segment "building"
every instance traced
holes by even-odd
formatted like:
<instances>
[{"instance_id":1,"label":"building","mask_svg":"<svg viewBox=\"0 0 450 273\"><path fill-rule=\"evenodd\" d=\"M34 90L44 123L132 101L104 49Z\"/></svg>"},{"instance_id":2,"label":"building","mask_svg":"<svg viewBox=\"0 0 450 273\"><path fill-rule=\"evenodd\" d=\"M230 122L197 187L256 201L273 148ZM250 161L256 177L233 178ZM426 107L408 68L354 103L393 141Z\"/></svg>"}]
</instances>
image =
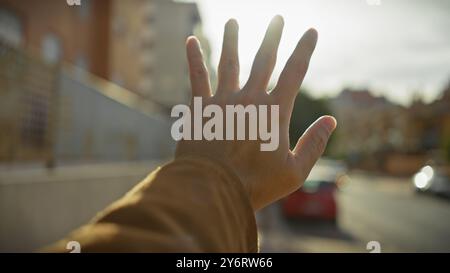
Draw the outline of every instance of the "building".
<instances>
[{"instance_id":1,"label":"building","mask_svg":"<svg viewBox=\"0 0 450 273\"><path fill-rule=\"evenodd\" d=\"M383 97L377 97L373 95L367 90L358 90L344 89L338 96L330 101L330 106L339 121L340 126L339 134L340 144L338 147L342 153L371 154L379 150L381 146L394 145L398 145L398 133L393 131L401 122L399 119L402 108L389 102Z\"/></svg>"},{"instance_id":2,"label":"building","mask_svg":"<svg viewBox=\"0 0 450 273\"><path fill-rule=\"evenodd\" d=\"M110 37L111 37L110 64L112 81L129 89L134 90L145 97L170 107L175 104L188 102L190 95L190 89L185 51L185 41L187 37L195 33L202 41L204 48L205 55L209 57L209 47L207 41L203 37L201 29L201 20L196 3L178 2L166 0L156 0L150 1L134 0L122 1L113 1L111 14L112 22Z\"/></svg>"},{"instance_id":3,"label":"building","mask_svg":"<svg viewBox=\"0 0 450 273\"><path fill-rule=\"evenodd\" d=\"M367 90L355 90L345 89L336 97L330 100L330 105L338 121L337 140L334 153L345 157L352 164L362 167L377 170L383 170L389 173L402 175L415 173L427 160L450 160L450 84L442 91L442 95L438 99L428 104L416 99L408 108L393 103L382 97L376 97Z\"/></svg>"},{"instance_id":4,"label":"building","mask_svg":"<svg viewBox=\"0 0 450 273\"><path fill-rule=\"evenodd\" d=\"M43 58L47 62L56 63L63 60L76 65L101 77L108 78L109 73L108 62L109 34L108 30L110 22L110 0L82 1L81 7L69 6L66 1L52 0L41 0L37 1L31 0L0 0L0 39Z\"/></svg>"},{"instance_id":5,"label":"building","mask_svg":"<svg viewBox=\"0 0 450 273\"><path fill-rule=\"evenodd\" d=\"M61 0L0 0L0 39L34 54L51 63L65 61L115 83L167 108L180 103L187 103L190 95L187 66L184 47L186 38L194 33L203 41L205 56L209 57L209 45L202 35L200 15L196 4L169 0L82 0L80 6L71 6Z\"/></svg>"},{"instance_id":6,"label":"building","mask_svg":"<svg viewBox=\"0 0 450 273\"><path fill-rule=\"evenodd\" d=\"M411 128L409 122L409 118L407 110L403 107L393 103L382 97L375 96L368 90L358 90L344 89L338 96L330 100L330 106L338 121L337 140L335 144L333 153L345 157L351 165L375 170L386 169L386 156L395 153L403 153L408 151L415 143L413 139L407 137Z\"/></svg>"}]
</instances>

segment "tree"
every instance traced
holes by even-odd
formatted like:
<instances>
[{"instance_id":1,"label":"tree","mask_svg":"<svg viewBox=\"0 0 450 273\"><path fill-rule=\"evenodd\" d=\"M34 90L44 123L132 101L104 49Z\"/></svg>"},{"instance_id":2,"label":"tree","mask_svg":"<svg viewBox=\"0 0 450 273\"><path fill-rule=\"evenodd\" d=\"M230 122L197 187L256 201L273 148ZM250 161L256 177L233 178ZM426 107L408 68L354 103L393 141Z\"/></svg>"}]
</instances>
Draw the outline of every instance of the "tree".
<instances>
[{"instance_id":1,"label":"tree","mask_svg":"<svg viewBox=\"0 0 450 273\"><path fill-rule=\"evenodd\" d=\"M292 149L295 145L297 140L304 132L315 120L321 116L326 115L330 115L331 113L327 103L327 99L315 99L310 96L305 90L302 90L297 96L294 104L294 108L292 114L290 126L290 144ZM332 145L332 139L330 139L328 146Z\"/></svg>"}]
</instances>

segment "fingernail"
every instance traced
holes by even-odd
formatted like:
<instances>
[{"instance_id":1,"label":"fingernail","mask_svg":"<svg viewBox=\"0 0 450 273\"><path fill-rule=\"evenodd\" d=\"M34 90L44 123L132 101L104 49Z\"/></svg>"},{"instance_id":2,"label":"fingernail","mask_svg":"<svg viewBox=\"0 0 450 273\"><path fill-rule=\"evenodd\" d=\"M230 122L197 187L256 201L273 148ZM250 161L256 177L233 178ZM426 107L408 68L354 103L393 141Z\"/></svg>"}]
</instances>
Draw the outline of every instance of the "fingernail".
<instances>
[{"instance_id":1,"label":"fingernail","mask_svg":"<svg viewBox=\"0 0 450 273\"><path fill-rule=\"evenodd\" d=\"M335 129L337 125L337 123L336 119L332 116L323 116L321 119L323 120L323 124L326 129L328 132L328 134L331 134Z\"/></svg>"},{"instance_id":2,"label":"fingernail","mask_svg":"<svg viewBox=\"0 0 450 273\"><path fill-rule=\"evenodd\" d=\"M271 21L271 23L276 23L282 25L284 24L284 20L282 16L280 15L276 15L276 17L275 15Z\"/></svg>"},{"instance_id":3,"label":"fingernail","mask_svg":"<svg viewBox=\"0 0 450 273\"><path fill-rule=\"evenodd\" d=\"M193 43L190 41L195 40L196 40L196 37L194 36L189 36L188 38L187 36L186 43L187 44Z\"/></svg>"},{"instance_id":4,"label":"fingernail","mask_svg":"<svg viewBox=\"0 0 450 273\"><path fill-rule=\"evenodd\" d=\"M318 31L314 28L309 28L306 33L309 35L311 35L311 37L317 37L318 35Z\"/></svg>"},{"instance_id":5,"label":"fingernail","mask_svg":"<svg viewBox=\"0 0 450 273\"><path fill-rule=\"evenodd\" d=\"M237 28L238 27L238 23L236 19L232 18L228 20L226 24L227 25L231 27Z\"/></svg>"},{"instance_id":6,"label":"fingernail","mask_svg":"<svg viewBox=\"0 0 450 273\"><path fill-rule=\"evenodd\" d=\"M201 52L202 52L202 49L199 41L197 37L193 36L189 36L187 39L187 44L196 48Z\"/></svg>"}]
</instances>

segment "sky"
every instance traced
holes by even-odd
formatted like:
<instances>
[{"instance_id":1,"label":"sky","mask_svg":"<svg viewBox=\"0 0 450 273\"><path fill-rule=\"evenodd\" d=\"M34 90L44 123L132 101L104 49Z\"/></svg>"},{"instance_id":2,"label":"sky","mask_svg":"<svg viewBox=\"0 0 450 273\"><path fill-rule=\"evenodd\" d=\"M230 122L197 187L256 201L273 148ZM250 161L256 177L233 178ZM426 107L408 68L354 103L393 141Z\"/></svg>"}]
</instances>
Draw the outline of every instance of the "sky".
<instances>
[{"instance_id":1,"label":"sky","mask_svg":"<svg viewBox=\"0 0 450 273\"><path fill-rule=\"evenodd\" d=\"M272 79L274 83L301 35L311 26L319 31L319 39L304 86L315 97L336 95L345 87L369 88L377 95L383 95L396 102L407 105L417 93L427 101L435 99L443 88L450 80L450 1L446 0L197 0L203 22L203 31L211 44L213 67L217 66L222 42L223 26L229 18L237 18L240 28L239 45L241 69L241 84L245 83L248 77L252 62L270 19L278 13L285 18L285 28L280 46L277 64Z\"/></svg>"}]
</instances>

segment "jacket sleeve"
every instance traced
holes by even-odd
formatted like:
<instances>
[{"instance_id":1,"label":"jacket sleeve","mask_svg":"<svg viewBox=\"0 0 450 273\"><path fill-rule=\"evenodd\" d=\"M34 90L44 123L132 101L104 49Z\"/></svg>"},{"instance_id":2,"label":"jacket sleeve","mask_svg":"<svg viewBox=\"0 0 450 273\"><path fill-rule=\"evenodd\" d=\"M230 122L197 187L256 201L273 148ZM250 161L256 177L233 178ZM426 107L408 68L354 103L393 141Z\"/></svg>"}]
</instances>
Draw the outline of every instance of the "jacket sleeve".
<instances>
[{"instance_id":1,"label":"jacket sleeve","mask_svg":"<svg viewBox=\"0 0 450 273\"><path fill-rule=\"evenodd\" d=\"M257 252L257 234L254 213L242 184L232 170L215 161L198 157L185 157L179 158L164 166L157 169L122 198L111 205L98 215L88 224L78 229L66 238L42 250L46 252L67 252L66 246L69 241L76 241L80 243L81 252Z\"/></svg>"}]
</instances>

